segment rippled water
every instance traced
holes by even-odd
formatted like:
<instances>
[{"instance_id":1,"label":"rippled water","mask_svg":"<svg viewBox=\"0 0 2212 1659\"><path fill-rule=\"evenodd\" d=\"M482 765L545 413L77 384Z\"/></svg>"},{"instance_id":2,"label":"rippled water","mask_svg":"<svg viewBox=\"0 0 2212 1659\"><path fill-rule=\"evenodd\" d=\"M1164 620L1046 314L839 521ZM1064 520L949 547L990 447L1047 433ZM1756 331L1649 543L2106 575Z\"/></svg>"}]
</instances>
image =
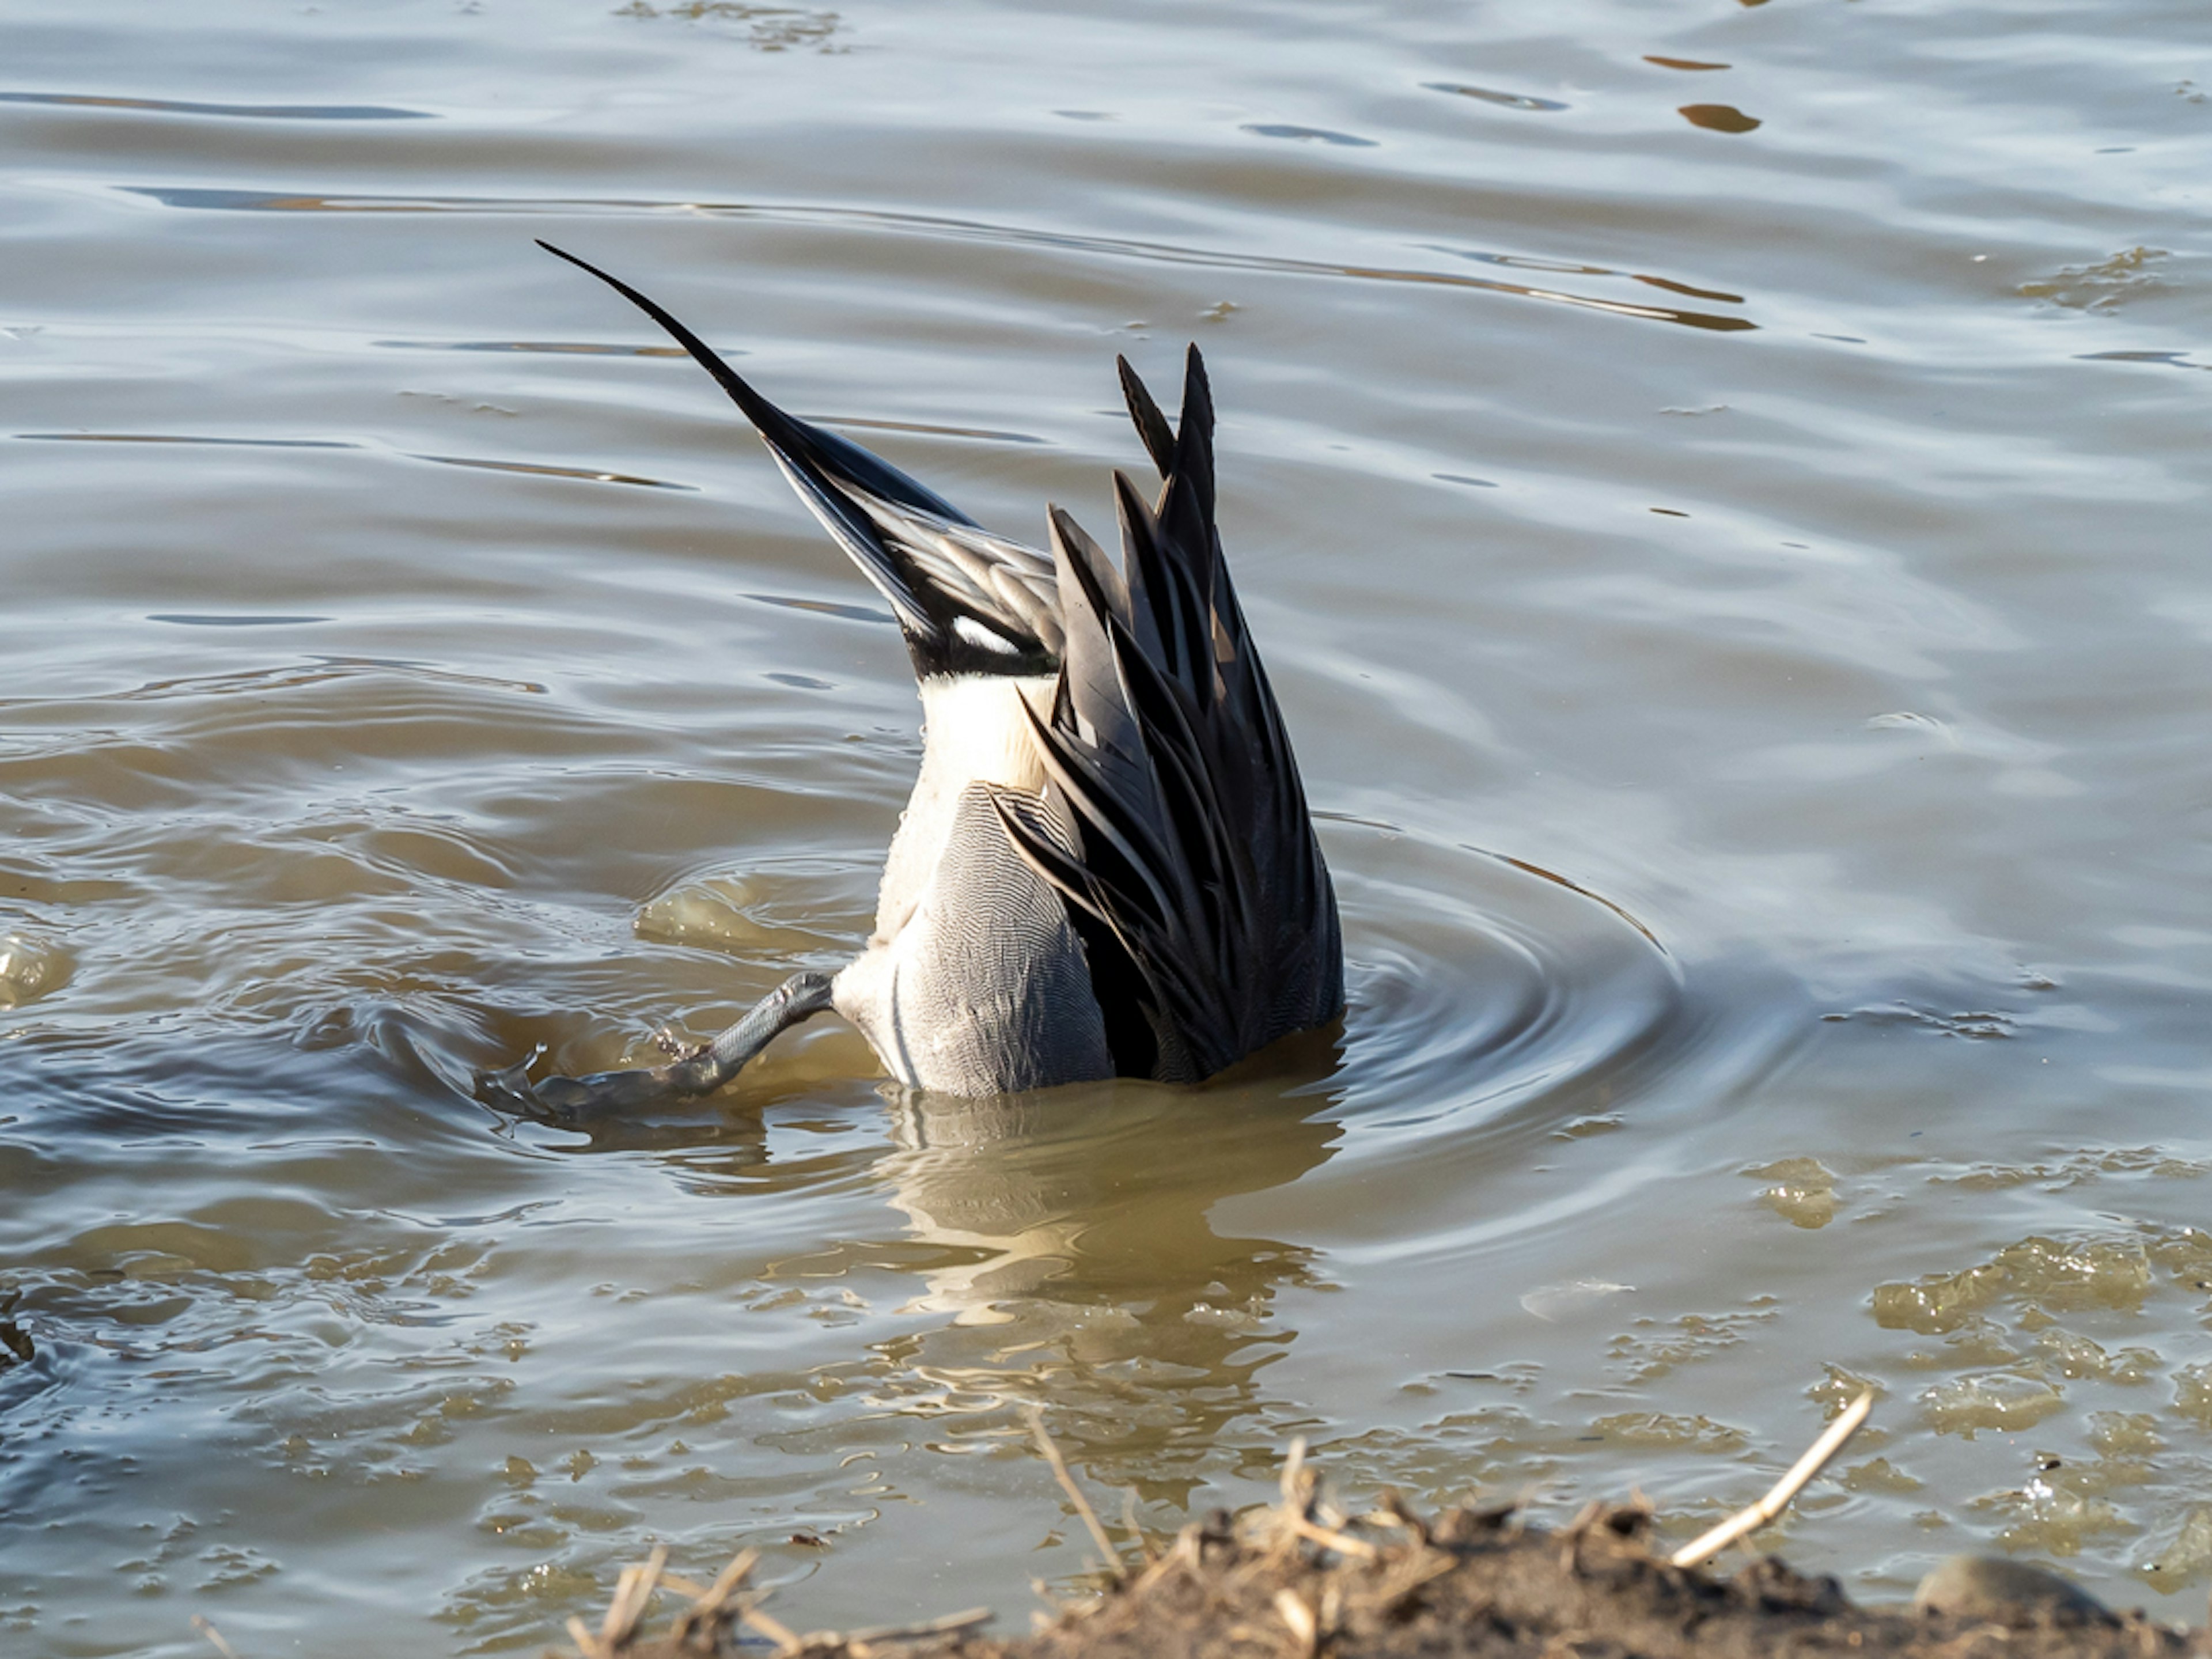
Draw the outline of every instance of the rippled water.
<instances>
[{"instance_id":1,"label":"rippled water","mask_svg":"<svg viewBox=\"0 0 2212 1659\"><path fill-rule=\"evenodd\" d=\"M3 64L0 422L0 1646L39 1655L196 1654L202 1613L243 1653L497 1652L539 1644L657 1539L691 1572L760 1543L800 1626L993 1603L1018 1629L1032 1575L1078 1583L1085 1557L1021 1419L1035 1401L1090 1483L1131 1489L1149 1526L1257 1497L1300 1433L1351 1491L1651 1492L1680 1534L1757 1492L1863 1378L1884 1391L1875 1428L1774 1534L1793 1559L1880 1598L1962 1547L2052 1556L2106 1596L2194 1617L2212 1571L2212 847L2211 289L2212 31L2201 6L1610 0L1528 8L667 4L580 0L18 4ZM790 405L872 445L998 528L1035 534L1048 498L1105 527L1109 468L1143 459L1115 406L1115 352L1170 385L1183 341L1203 343L1221 404L1224 533L1293 732L1344 900L1352 1005L1344 1026L1194 1094L1130 1085L980 1103L894 1097L850 1031L810 1029L720 1100L580 1137L500 1120L459 1085L541 1042L567 1068L617 1064L668 1018L696 1032L855 945L919 744L896 634L704 378L610 295L531 246L544 234L641 282Z\"/></svg>"}]
</instances>

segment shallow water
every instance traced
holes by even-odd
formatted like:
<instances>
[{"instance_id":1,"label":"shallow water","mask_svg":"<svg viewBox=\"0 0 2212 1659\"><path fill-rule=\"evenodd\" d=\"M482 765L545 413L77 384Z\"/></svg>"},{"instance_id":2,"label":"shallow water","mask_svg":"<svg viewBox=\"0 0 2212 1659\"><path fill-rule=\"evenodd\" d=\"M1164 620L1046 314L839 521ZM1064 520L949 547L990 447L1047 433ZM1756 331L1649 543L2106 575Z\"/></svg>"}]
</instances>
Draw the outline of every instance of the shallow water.
<instances>
[{"instance_id":1,"label":"shallow water","mask_svg":"<svg viewBox=\"0 0 2212 1659\"><path fill-rule=\"evenodd\" d=\"M801 1627L992 1603L1019 1629L1033 1577L1080 1584L1085 1549L1023 1427L1034 1401L1094 1488L1129 1487L1151 1528L1261 1497L1298 1434L1351 1492L1651 1493L1678 1536L1757 1493L1863 1380L1883 1391L1874 1427L1769 1540L1878 1598L1966 1547L2055 1559L2100 1595L2196 1618L2212 1565L2211 1158L2212 819L2212 31L2201 8L1802 1L1491 8L753 6L575 0L74 6L19 0L7 29L0 659L0 1643L13 1655L198 1654L197 1612L245 1653L479 1653L533 1649L659 1539L694 1573L755 1542ZM915 765L917 706L889 614L820 537L709 383L614 297L530 246L543 235L620 270L733 354L769 394L868 443L1004 531L1035 534L1048 498L1106 528L1109 468L1143 459L1115 405L1115 351L1170 389L1186 339L1206 349L1220 404L1224 535L1292 730L1344 902L1352 1004L1344 1026L1194 1094L1130 1085L983 1103L896 1098L851 1032L810 1029L720 1100L583 1137L502 1121L466 1097L467 1075L543 1045L572 1070L641 1054L664 1019L701 1032L866 931L878 860Z\"/></svg>"}]
</instances>

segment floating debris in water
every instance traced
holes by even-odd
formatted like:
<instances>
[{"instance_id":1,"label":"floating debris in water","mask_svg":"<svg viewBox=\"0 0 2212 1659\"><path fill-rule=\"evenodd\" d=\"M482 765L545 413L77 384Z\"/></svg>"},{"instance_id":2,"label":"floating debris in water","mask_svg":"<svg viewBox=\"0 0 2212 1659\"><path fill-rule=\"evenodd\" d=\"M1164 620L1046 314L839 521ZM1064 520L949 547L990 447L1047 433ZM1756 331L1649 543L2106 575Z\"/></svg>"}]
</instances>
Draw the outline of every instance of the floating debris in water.
<instances>
[{"instance_id":1,"label":"floating debris in water","mask_svg":"<svg viewBox=\"0 0 2212 1659\"><path fill-rule=\"evenodd\" d=\"M2045 301L2071 309L2106 312L2116 308L2124 300L2166 285L2154 267L2170 256L2166 250L2138 245L2094 264L2063 269L2052 276L2023 283L2015 291L2021 297Z\"/></svg>"},{"instance_id":2,"label":"floating debris in water","mask_svg":"<svg viewBox=\"0 0 2212 1659\"><path fill-rule=\"evenodd\" d=\"M1971 1441L1982 1429L2009 1431L2029 1427L2063 1409L2064 1401L2057 1388L2048 1382L2006 1371L1960 1376L1926 1390L1920 1397L1930 1425L1938 1433L1958 1434Z\"/></svg>"},{"instance_id":3,"label":"floating debris in water","mask_svg":"<svg viewBox=\"0 0 2212 1659\"><path fill-rule=\"evenodd\" d=\"M2203 1425L2212 1428L2212 1361L2184 1367L2176 1376L2174 1410Z\"/></svg>"},{"instance_id":4,"label":"floating debris in water","mask_svg":"<svg viewBox=\"0 0 2212 1659\"><path fill-rule=\"evenodd\" d=\"M1760 1297L1748 1309L1718 1314L1686 1313L1666 1323L1647 1316L1634 1320L1631 1331L1614 1337L1607 1353L1632 1384L1646 1387L1683 1366L1704 1360L1744 1343L1759 1326L1774 1319L1781 1310L1778 1298Z\"/></svg>"},{"instance_id":5,"label":"floating debris in water","mask_svg":"<svg viewBox=\"0 0 2212 1659\"><path fill-rule=\"evenodd\" d=\"M1686 1451L1711 1455L1727 1455L1742 1451L1749 1446L1749 1437L1739 1428L1717 1422L1704 1415L1635 1411L1612 1414L1594 1420L1590 1428L1609 1442L1626 1446L1653 1449Z\"/></svg>"},{"instance_id":6,"label":"floating debris in water","mask_svg":"<svg viewBox=\"0 0 2212 1659\"><path fill-rule=\"evenodd\" d=\"M1554 1322L1589 1306L1617 1295L1632 1293L1635 1286L1590 1279L1578 1279L1539 1287L1520 1297L1520 1304L1527 1312L1547 1322Z\"/></svg>"},{"instance_id":7,"label":"floating debris in water","mask_svg":"<svg viewBox=\"0 0 2212 1659\"><path fill-rule=\"evenodd\" d=\"M30 1336L23 1331L12 1316L21 1299L21 1292L12 1290L0 1296L0 1373L20 1364L27 1364L36 1358L36 1348Z\"/></svg>"},{"instance_id":8,"label":"floating debris in water","mask_svg":"<svg viewBox=\"0 0 2212 1659\"><path fill-rule=\"evenodd\" d=\"M1577 1139L1613 1132L1626 1126L1626 1119L1622 1114L1614 1112L1579 1116L1567 1121L1553 1132L1553 1138L1558 1139Z\"/></svg>"},{"instance_id":9,"label":"floating debris in water","mask_svg":"<svg viewBox=\"0 0 2212 1659\"><path fill-rule=\"evenodd\" d=\"M2212 1173L2212 1163L2180 1158L2164 1147L2083 1150L2061 1161L2014 1164L1982 1164L1971 1166L1958 1175L1930 1175L1931 1182L1955 1185L1966 1190L1996 1190L2037 1183L2053 1192L2114 1176L2146 1176L2162 1179L2190 1179Z\"/></svg>"},{"instance_id":10,"label":"floating debris in water","mask_svg":"<svg viewBox=\"0 0 2212 1659\"><path fill-rule=\"evenodd\" d=\"M1838 1478L1840 1485L1854 1492L1901 1495L1921 1490L1923 1485L1918 1479L1895 1467L1887 1458L1879 1456L1841 1471Z\"/></svg>"},{"instance_id":11,"label":"floating debris in water","mask_svg":"<svg viewBox=\"0 0 2212 1659\"><path fill-rule=\"evenodd\" d=\"M1376 141L1333 131L1289 124L1247 124L1240 130L1258 136L1284 139L1316 141L1336 146L1368 148L1377 147Z\"/></svg>"},{"instance_id":12,"label":"floating debris in water","mask_svg":"<svg viewBox=\"0 0 2212 1659\"><path fill-rule=\"evenodd\" d=\"M1820 1016L1826 1023L1859 1022L1876 1025L1903 1024L1921 1026L1945 1036L1994 1041L2014 1036L2017 1021L2009 1012L1992 1010L1966 1011L1948 1013L1902 1002L1882 1006L1867 1006L1845 1012L1831 1012Z\"/></svg>"},{"instance_id":13,"label":"floating debris in water","mask_svg":"<svg viewBox=\"0 0 2212 1659\"><path fill-rule=\"evenodd\" d=\"M0 933L0 1008L21 1006L54 992L68 982L75 965L65 949L58 944L23 933Z\"/></svg>"},{"instance_id":14,"label":"floating debris in water","mask_svg":"<svg viewBox=\"0 0 2212 1659\"><path fill-rule=\"evenodd\" d=\"M2169 1592L2212 1576L2212 1505L2197 1504L2188 1511L2175 1534L2155 1559L2141 1564L2136 1571L2160 1591Z\"/></svg>"},{"instance_id":15,"label":"floating debris in water","mask_svg":"<svg viewBox=\"0 0 2212 1659\"><path fill-rule=\"evenodd\" d=\"M1764 124L1759 118L1749 116L1734 106L1723 104L1695 104L1679 107L1678 112L1692 125L1704 129L1729 134L1743 134L1754 131Z\"/></svg>"},{"instance_id":16,"label":"floating debris in water","mask_svg":"<svg viewBox=\"0 0 2212 1659\"><path fill-rule=\"evenodd\" d=\"M1871 1301L1876 1322L1886 1329L1909 1329L1922 1334L1945 1334L1967 1328L1984 1310L2008 1299L2044 1314L2051 1310L2106 1309L2136 1312L2152 1289L2151 1261L2142 1240L2135 1237L2058 1239L2032 1236L2001 1250L1989 1261L1950 1273L1929 1275L1912 1283L1891 1282L1875 1286Z\"/></svg>"},{"instance_id":17,"label":"floating debris in water","mask_svg":"<svg viewBox=\"0 0 2212 1659\"><path fill-rule=\"evenodd\" d=\"M646 0L631 0L611 15L643 20L670 18L697 22L727 22L743 26L745 43L757 52L775 52L807 46L824 52L844 50L830 44L843 23L838 13L747 3L738 0L678 0L678 3L655 6Z\"/></svg>"},{"instance_id":18,"label":"floating debris in water","mask_svg":"<svg viewBox=\"0 0 2212 1659\"><path fill-rule=\"evenodd\" d=\"M1759 1202L1795 1225L1805 1229L1819 1229L1832 1219L1838 1206L1834 1189L1838 1176L1814 1158L1790 1158L1762 1166L1747 1166L1738 1173L1775 1182L1759 1194Z\"/></svg>"},{"instance_id":19,"label":"floating debris in water","mask_svg":"<svg viewBox=\"0 0 2212 1659\"><path fill-rule=\"evenodd\" d=\"M2130 1346L2112 1352L2090 1338L2052 1328L2038 1334L2033 1352L2045 1369L2069 1379L2107 1381L2124 1386L2140 1385L2152 1380L2162 1368L2162 1363L2154 1349Z\"/></svg>"},{"instance_id":20,"label":"floating debris in water","mask_svg":"<svg viewBox=\"0 0 2212 1659\"><path fill-rule=\"evenodd\" d=\"M1570 106L1562 101L1507 91L1460 83L1425 82L1424 88L1488 102L1505 107L1536 112L1554 112L1568 109Z\"/></svg>"}]
</instances>

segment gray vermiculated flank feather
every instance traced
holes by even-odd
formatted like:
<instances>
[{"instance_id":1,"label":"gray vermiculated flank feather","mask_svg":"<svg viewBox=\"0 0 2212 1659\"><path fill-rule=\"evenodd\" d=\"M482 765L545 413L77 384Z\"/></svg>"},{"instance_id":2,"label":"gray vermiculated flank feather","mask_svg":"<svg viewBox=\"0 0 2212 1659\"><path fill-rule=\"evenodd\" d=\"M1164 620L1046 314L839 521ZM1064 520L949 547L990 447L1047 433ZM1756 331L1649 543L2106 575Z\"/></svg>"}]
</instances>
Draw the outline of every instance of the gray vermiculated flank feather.
<instances>
[{"instance_id":1,"label":"gray vermiculated flank feather","mask_svg":"<svg viewBox=\"0 0 2212 1659\"><path fill-rule=\"evenodd\" d=\"M974 1097L1111 1078L1115 1072L1083 950L1060 897L1009 841L993 797L1004 793L1030 833L1048 844L1067 847L1070 836L1044 800L1026 793L973 783L962 794L946 845L909 927L914 939L902 939L888 995L871 992L854 1018L888 1062L933 1091Z\"/></svg>"}]
</instances>

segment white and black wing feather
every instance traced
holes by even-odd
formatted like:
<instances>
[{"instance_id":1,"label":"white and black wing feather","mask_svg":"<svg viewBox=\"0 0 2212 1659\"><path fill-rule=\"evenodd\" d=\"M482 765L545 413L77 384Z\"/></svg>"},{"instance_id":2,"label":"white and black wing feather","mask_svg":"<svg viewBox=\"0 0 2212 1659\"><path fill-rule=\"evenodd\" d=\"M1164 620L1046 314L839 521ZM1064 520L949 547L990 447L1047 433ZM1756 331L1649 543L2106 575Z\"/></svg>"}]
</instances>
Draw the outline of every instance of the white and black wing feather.
<instances>
[{"instance_id":1,"label":"white and black wing feather","mask_svg":"<svg viewBox=\"0 0 2212 1659\"><path fill-rule=\"evenodd\" d=\"M969 673L1035 675L1056 667L1061 643L1051 561L1041 553L992 534L917 481L849 441L790 415L766 399L683 323L643 293L575 256L542 241L547 251L599 278L650 316L712 376L754 424L784 474L819 520L890 602L907 641L918 675Z\"/></svg>"}]
</instances>

